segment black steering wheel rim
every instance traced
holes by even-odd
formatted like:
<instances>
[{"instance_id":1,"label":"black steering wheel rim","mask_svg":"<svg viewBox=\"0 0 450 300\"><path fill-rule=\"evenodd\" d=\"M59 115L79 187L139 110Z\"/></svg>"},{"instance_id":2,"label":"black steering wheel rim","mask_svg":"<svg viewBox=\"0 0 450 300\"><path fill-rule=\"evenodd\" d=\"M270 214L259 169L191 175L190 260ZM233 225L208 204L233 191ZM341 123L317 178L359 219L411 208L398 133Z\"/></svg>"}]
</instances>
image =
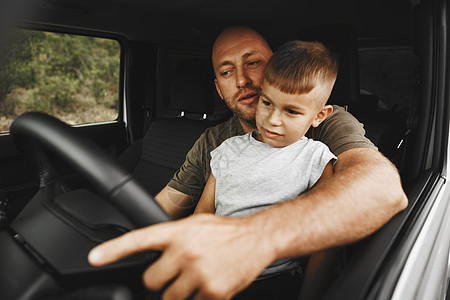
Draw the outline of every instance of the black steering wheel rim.
<instances>
[{"instance_id":1,"label":"black steering wheel rim","mask_svg":"<svg viewBox=\"0 0 450 300\"><path fill-rule=\"evenodd\" d=\"M171 220L162 208L156 203L151 195L123 168L110 156L91 140L80 134L64 122L46 114L35 112L30 112L17 117L10 127L10 133L19 153L38 171L41 188L54 179L56 173L51 165L50 160L42 149L48 149L64 159L72 166L97 187L100 193L117 207L133 222L136 227L142 227Z\"/></svg>"}]
</instances>

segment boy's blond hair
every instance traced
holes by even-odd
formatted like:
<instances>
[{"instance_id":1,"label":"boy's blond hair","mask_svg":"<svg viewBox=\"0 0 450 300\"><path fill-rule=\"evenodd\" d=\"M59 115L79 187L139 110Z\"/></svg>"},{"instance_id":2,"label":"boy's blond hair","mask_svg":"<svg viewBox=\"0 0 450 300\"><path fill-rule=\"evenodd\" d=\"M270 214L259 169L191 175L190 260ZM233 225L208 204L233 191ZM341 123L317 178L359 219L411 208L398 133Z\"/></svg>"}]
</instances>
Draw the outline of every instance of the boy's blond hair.
<instances>
[{"instance_id":1,"label":"boy's blond hair","mask_svg":"<svg viewBox=\"0 0 450 300\"><path fill-rule=\"evenodd\" d=\"M290 94L301 94L308 93L319 84L321 84L329 87L330 93L335 81L338 70L338 63L336 57L322 44L318 42L290 41L284 44L273 54L268 63L265 72L265 82L285 93Z\"/></svg>"}]
</instances>

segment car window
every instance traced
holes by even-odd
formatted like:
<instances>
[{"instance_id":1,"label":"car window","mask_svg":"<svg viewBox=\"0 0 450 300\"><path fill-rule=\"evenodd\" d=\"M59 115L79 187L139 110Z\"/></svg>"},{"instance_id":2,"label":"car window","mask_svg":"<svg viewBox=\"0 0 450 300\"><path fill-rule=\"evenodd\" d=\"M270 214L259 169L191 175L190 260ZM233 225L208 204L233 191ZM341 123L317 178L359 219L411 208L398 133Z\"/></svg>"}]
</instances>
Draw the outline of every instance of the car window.
<instances>
[{"instance_id":1,"label":"car window","mask_svg":"<svg viewBox=\"0 0 450 300\"><path fill-rule=\"evenodd\" d=\"M68 34L19 29L13 32L7 43L3 41L0 59L0 132L7 132L12 120L17 116L28 111L41 111L55 116L72 125L110 121L117 119L118 113L120 62L120 44L116 40Z\"/></svg>"}]
</instances>

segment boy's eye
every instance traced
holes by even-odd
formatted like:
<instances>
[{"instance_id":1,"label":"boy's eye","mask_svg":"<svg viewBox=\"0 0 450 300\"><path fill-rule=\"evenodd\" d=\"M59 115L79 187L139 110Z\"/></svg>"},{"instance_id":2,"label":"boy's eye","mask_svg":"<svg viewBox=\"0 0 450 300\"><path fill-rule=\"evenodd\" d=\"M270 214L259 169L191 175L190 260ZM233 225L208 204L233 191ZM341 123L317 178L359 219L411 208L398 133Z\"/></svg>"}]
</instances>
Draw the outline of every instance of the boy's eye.
<instances>
[{"instance_id":1,"label":"boy's eye","mask_svg":"<svg viewBox=\"0 0 450 300\"><path fill-rule=\"evenodd\" d=\"M287 112L292 115L297 115L300 113L291 109L287 109Z\"/></svg>"},{"instance_id":2,"label":"boy's eye","mask_svg":"<svg viewBox=\"0 0 450 300\"><path fill-rule=\"evenodd\" d=\"M262 100L263 105L268 106L270 106L272 104L268 101L264 100Z\"/></svg>"}]
</instances>

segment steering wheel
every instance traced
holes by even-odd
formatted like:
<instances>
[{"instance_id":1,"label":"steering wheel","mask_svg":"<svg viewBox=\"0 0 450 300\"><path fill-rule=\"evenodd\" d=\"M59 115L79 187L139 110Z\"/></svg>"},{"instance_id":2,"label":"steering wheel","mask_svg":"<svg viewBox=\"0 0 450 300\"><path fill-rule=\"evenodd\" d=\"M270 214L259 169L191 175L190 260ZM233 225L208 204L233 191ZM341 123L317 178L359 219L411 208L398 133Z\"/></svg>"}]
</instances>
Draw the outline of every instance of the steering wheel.
<instances>
[{"instance_id":1,"label":"steering wheel","mask_svg":"<svg viewBox=\"0 0 450 300\"><path fill-rule=\"evenodd\" d=\"M43 149L49 149L64 159L81 173L97 187L102 195L117 207L139 228L161 222L170 221L169 217L139 183L113 159L94 143L74 130L66 124L51 116L42 113L30 112L18 117L11 125L10 132L14 142L19 151L38 171L41 187L45 186L57 177L56 173Z\"/></svg>"},{"instance_id":2,"label":"steering wheel","mask_svg":"<svg viewBox=\"0 0 450 300\"><path fill-rule=\"evenodd\" d=\"M0 289L5 299L16 299L33 298L58 299L63 295L67 300L66 294L81 290L85 293L99 293L91 288L102 286L102 293L113 291L110 287L104 288L105 283L117 286L125 286L138 293L142 292L143 288L140 278L142 272L155 258L156 252L143 252L113 264L101 267L92 267L87 261L87 254L95 245L132 229L171 220L163 210L137 181L111 157L93 142L66 124L46 114L31 112L19 116L10 127L10 133L18 151L39 173L39 190L9 226L7 230L0 231L0 264L2 268L0 275ZM52 156L47 153L53 153L66 161L96 187L101 197L83 189L66 191L60 183L59 176L52 164ZM79 295L73 294L73 298L78 299Z\"/></svg>"}]
</instances>

